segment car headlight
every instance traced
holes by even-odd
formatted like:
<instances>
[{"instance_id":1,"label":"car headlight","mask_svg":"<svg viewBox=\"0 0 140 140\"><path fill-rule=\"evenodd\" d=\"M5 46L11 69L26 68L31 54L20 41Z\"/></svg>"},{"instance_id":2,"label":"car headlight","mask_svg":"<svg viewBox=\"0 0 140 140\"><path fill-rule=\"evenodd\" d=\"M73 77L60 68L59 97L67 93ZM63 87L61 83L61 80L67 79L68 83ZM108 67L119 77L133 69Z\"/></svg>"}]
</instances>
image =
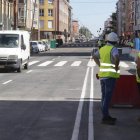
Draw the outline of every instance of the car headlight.
<instances>
[{"instance_id":1,"label":"car headlight","mask_svg":"<svg viewBox=\"0 0 140 140\"><path fill-rule=\"evenodd\" d=\"M8 58L8 60L18 60L18 56L16 55L9 55Z\"/></svg>"}]
</instances>

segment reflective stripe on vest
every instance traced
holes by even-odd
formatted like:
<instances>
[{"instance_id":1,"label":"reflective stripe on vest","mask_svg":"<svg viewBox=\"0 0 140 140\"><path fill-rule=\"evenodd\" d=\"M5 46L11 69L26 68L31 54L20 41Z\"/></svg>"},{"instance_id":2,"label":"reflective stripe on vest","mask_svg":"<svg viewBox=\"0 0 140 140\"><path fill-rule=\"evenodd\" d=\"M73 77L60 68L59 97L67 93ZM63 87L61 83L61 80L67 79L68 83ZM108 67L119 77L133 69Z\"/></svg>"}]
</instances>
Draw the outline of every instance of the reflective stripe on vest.
<instances>
[{"instance_id":1,"label":"reflective stripe on vest","mask_svg":"<svg viewBox=\"0 0 140 140\"><path fill-rule=\"evenodd\" d=\"M100 59L101 63L100 61L100 68L98 76L102 78L105 77L119 78L120 74L120 73L119 69L116 73L115 66L115 65L111 63L111 53L113 46L109 45L106 45L102 47L99 51L101 60Z\"/></svg>"},{"instance_id":2,"label":"reflective stripe on vest","mask_svg":"<svg viewBox=\"0 0 140 140\"><path fill-rule=\"evenodd\" d=\"M140 79L137 73L137 70L136 73L136 79L137 83L140 83Z\"/></svg>"}]
</instances>

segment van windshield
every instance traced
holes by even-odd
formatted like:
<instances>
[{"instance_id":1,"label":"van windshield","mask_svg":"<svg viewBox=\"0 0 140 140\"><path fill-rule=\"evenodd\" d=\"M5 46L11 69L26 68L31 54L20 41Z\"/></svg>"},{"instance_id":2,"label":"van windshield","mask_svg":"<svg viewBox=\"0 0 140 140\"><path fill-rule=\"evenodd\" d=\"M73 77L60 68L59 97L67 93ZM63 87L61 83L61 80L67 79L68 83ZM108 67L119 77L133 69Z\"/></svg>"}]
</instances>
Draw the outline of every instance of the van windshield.
<instances>
[{"instance_id":1,"label":"van windshield","mask_svg":"<svg viewBox=\"0 0 140 140\"><path fill-rule=\"evenodd\" d=\"M0 48L17 48L19 45L19 35L15 34L0 34Z\"/></svg>"}]
</instances>

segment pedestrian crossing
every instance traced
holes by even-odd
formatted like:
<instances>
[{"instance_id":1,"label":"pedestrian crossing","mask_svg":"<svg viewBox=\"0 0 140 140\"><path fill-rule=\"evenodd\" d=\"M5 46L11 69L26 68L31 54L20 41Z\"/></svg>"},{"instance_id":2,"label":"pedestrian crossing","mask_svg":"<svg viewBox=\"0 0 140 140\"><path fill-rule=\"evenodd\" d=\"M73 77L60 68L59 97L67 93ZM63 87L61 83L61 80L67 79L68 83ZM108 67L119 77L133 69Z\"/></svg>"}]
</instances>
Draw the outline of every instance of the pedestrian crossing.
<instances>
[{"instance_id":1,"label":"pedestrian crossing","mask_svg":"<svg viewBox=\"0 0 140 140\"><path fill-rule=\"evenodd\" d=\"M42 62L43 61L33 60L35 61L30 61L29 64L29 66L37 65L35 66L40 67L46 67L50 65L54 66L55 67L61 67L67 65L71 67L75 67L84 66L84 65L89 67L93 67L97 65L96 64L95 62L91 60L87 62L79 61L72 61L74 62L70 61L63 61L55 62L55 60L49 61L50 60L46 61ZM123 68L128 68L134 66L135 66L135 62L127 62L121 61L119 66Z\"/></svg>"}]
</instances>

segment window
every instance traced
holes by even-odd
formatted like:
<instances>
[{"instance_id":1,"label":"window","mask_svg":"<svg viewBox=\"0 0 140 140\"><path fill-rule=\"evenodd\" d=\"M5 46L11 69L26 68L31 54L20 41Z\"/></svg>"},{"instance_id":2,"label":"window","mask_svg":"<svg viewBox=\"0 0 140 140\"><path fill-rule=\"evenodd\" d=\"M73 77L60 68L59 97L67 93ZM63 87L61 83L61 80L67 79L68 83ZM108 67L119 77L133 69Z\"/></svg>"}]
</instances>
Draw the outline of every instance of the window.
<instances>
[{"instance_id":1,"label":"window","mask_svg":"<svg viewBox=\"0 0 140 140\"><path fill-rule=\"evenodd\" d=\"M44 0L39 0L39 4L44 5Z\"/></svg>"},{"instance_id":2,"label":"window","mask_svg":"<svg viewBox=\"0 0 140 140\"><path fill-rule=\"evenodd\" d=\"M40 28L44 28L44 20L40 20Z\"/></svg>"},{"instance_id":3,"label":"window","mask_svg":"<svg viewBox=\"0 0 140 140\"><path fill-rule=\"evenodd\" d=\"M53 22L54 21L50 20L48 22L48 28L51 29L53 28Z\"/></svg>"},{"instance_id":4,"label":"window","mask_svg":"<svg viewBox=\"0 0 140 140\"><path fill-rule=\"evenodd\" d=\"M24 8L19 8L19 13L18 13L20 18L23 18L24 16Z\"/></svg>"},{"instance_id":5,"label":"window","mask_svg":"<svg viewBox=\"0 0 140 140\"><path fill-rule=\"evenodd\" d=\"M44 9L40 9L39 11L39 15L42 16L44 16Z\"/></svg>"},{"instance_id":6,"label":"window","mask_svg":"<svg viewBox=\"0 0 140 140\"><path fill-rule=\"evenodd\" d=\"M48 9L48 16L53 16L53 10L52 9Z\"/></svg>"}]
</instances>

